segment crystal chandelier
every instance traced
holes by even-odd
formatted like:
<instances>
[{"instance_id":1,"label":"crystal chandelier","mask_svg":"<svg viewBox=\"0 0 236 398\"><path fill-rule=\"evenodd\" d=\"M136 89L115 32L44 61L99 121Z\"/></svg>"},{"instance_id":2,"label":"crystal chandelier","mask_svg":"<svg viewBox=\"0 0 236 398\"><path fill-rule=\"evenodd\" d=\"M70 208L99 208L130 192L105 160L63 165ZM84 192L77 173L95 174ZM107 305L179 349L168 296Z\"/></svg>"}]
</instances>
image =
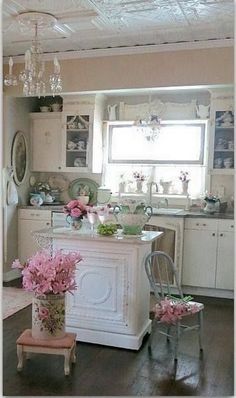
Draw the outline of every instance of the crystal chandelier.
<instances>
[{"instance_id":1,"label":"crystal chandelier","mask_svg":"<svg viewBox=\"0 0 236 398\"><path fill-rule=\"evenodd\" d=\"M140 133L144 135L147 140L148 141L153 142L157 140L159 136L161 128L161 120L152 106L151 99L151 95L149 95L149 110L147 114L146 114L144 118L142 118L138 116L136 121L134 123L134 127L140 131Z\"/></svg>"},{"instance_id":2,"label":"crystal chandelier","mask_svg":"<svg viewBox=\"0 0 236 398\"><path fill-rule=\"evenodd\" d=\"M38 39L38 29L40 28L53 27L56 22L56 18L50 14L34 12L25 12L27 13L22 13L17 16L18 22L25 27L34 29L34 38L30 48L25 53L25 65L24 70L21 71L18 77L13 74L13 60L10 56L9 63L9 73L4 78L4 84L7 86L15 86L19 83L23 83L23 94L26 96L37 96L39 97L46 94L46 88L45 65L43 58L43 51L40 43ZM60 66L56 56L54 58L54 68L48 79L49 86L53 96L62 91L62 79L60 73Z\"/></svg>"},{"instance_id":3,"label":"crystal chandelier","mask_svg":"<svg viewBox=\"0 0 236 398\"><path fill-rule=\"evenodd\" d=\"M134 122L134 126L143 134L148 141L150 141L154 142L158 137L160 133L161 125L161 120L157 115L150 114L147 118L143 119L138 119Z\"/></svg>"}]
</instances>

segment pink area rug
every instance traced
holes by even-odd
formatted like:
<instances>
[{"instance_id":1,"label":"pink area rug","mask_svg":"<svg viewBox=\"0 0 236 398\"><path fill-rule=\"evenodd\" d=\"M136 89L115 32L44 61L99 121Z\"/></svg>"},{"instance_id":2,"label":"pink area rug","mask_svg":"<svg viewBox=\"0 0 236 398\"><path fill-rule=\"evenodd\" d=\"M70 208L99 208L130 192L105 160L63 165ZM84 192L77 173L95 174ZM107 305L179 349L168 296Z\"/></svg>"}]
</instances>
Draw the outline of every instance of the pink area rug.
<instances>
[{"instance_id":1,"label":"pink area rug","mask_svg":"<svg viewBox=\"0 0 236 398\"><path fill-rule=\"evenodd\" d=\"M2 311L3 319L5 319L10 316L31 304L33 295L31 292L27 292L20 288L10 287L3 287L2 290Z\"/></svg>"}]
</instances>

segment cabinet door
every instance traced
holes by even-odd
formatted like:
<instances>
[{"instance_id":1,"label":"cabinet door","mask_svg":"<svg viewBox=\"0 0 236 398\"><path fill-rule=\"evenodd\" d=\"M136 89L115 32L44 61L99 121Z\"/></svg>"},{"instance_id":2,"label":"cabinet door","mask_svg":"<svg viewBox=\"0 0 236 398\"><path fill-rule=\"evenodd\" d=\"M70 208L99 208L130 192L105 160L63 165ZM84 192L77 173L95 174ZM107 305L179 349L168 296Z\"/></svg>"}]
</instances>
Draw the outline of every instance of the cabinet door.
<instances>
[{"instance_id":1,"label":"cabinet door","mask_svg":"<svg viewBox=\"0 0 236 398\"><path fill-rule=\"evenodd\" d=\"M210 159L210 168L213 174L233 174L234 164L234 123L233 100L233 96L228 98L227 97L223 98L219 97L212 100L211 113L211 131L212 135L211 140L211 147L212 149Z\"/></svg>"},{"instance_id":2,"label":"cabinet door","mask_svg":"<svg viewBox=\"0 0 236 398\"><path fill-rule=\"evenodd\" d=\"M218 241L217 259L216 278L216 288L227 289L234 289L234 234L231 232L219 232Z\"/></svg>"},{"instance_id":3,"label":"cabinet door","mask_svg":"<svg viewBox=\"0 0 236 398\"><path fill-rule=\"evenodd\" d=\"M32 164L31 171L43 171L48 172L61 170L61 130L62 126L61 119L60 117L58 118L38 118L32 120L31 140L32 140Z\"/></svg>"},{"instance_id":4,"label":"cabinet door","mask_svg":"<svg viewBox=\"0 0 236 398\"><path fill-rule=\"evenodd\" d=\"M188 230L185 230L184 235L183 267L183 271L182 284L191 286L202 287L214 288L215 286L216 253L217 249L217 233L214 231Z\"/></svg>"},{"instance_id":5,"label":"cabinet door","mask_svg":"<svg viewBox=\"0 0 236 398\"><path fill-rule=\"evenodd\" d=\"M90 166L89 161L89 154L91 150L91 113L83 113L74 115L71 111L71 114L64 115L64 126L63 149L62 148L63 156L63 167L68 171L80 171L85 172L89 171Z\"/></svg>"},{"instance_id":6,"label":"cabinet door","mask_svg":"<svg viewBox=\"0 0 236 398\"><path fill-rule=\"evenodd\" d=\"M19 250L18 254L20 262L23 263L31 256L40 249L38 245L33 237L32 232L38 230L46 228L48 228L51 224L50 220L38 220L20 219L18 222L18 244Z\"/></svg>"}]
</instances>

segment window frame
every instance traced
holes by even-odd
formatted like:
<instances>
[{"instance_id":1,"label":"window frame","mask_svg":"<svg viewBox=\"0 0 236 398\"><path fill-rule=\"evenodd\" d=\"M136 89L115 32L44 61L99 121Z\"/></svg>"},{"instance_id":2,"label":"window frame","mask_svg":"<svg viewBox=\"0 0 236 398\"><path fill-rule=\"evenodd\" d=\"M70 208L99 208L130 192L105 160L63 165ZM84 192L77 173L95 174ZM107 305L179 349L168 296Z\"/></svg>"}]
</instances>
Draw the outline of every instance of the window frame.
<instances>
[{"instance_id":1,"label":"window frame","mask_svg":"<svg viewBox=\"0 0 236 398\"><path fill-rule=\"evenodd\" d=\"M193 119L195 120L166 120L161 122L161 126L178 125L188 126L186 125L194 126L200 126L201 130L200 155L198 160L164 160L151 160L133 159L135 160L128 159L116 160L112 159L111 155L112 147L112 140L113 128L118 127L123 128L132 127L133 122L123 122L109 123L108 134L108 156L107 158L108 164L131 164L152 165L165 164L182 165L180 164L187 165L197 165L201 166L204 165L205 144L206 140L206 135L207 127L206 120L199 120Z\"/></svg>"}]
</instances>

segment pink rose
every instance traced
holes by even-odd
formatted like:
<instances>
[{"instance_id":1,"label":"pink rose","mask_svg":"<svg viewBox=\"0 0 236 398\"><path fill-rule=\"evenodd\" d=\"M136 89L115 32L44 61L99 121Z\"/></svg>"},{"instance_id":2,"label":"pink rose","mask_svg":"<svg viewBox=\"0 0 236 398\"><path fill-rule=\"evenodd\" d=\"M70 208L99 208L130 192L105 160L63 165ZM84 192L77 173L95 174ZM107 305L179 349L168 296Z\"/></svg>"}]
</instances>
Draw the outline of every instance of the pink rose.
<instances>
[{"instance_id":1,"label":"pink rose","mask_svg":"<svg viewBox=\"0 0 236 398\"><path fill-rule=\"evenodd\" d=\"M40 320L42 320L47 319L49 314L49 310L45 307L40 307L39 310L39 316L38 316Z\"/></svg>"},{"instance_id":2,"label":"pink rose","mask_svg":"<svg viewBox=\"0 0 236 398\"><path fill-rule=\"evenodd\" d=\"M71 211L71 216L74 217L80 217L82 214L81 210L77 208L73 208Z\"/></svg>"}]
</instances>

